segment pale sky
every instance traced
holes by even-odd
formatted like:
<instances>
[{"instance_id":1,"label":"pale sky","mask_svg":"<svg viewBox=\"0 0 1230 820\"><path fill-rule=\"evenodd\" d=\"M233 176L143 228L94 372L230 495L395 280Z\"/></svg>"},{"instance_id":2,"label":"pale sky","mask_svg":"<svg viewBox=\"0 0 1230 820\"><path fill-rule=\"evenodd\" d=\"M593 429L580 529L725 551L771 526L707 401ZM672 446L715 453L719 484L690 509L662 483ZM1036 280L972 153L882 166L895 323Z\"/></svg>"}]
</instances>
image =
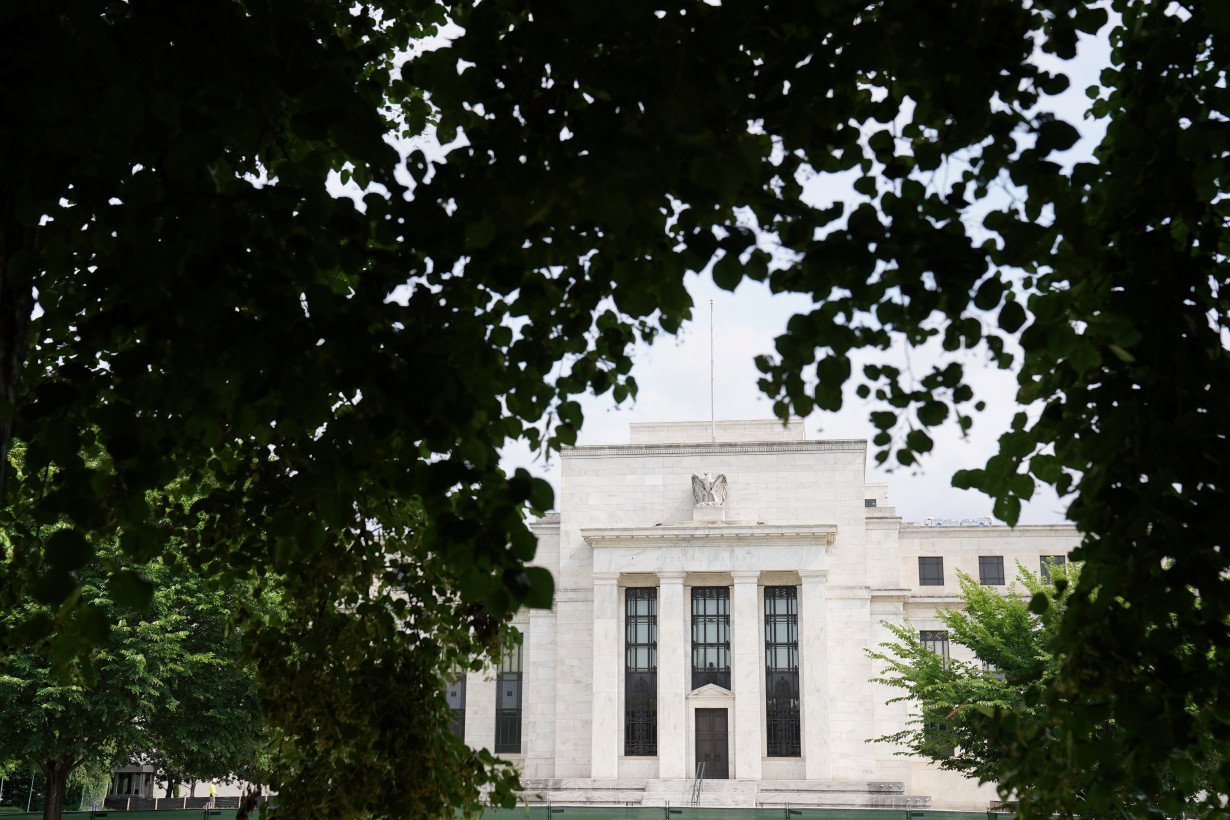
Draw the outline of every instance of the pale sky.
<instances>
[{"instance_id":1,"label":"pale sky","mask_svg":"<svg viewBox=\"0 0 1230 820\"><path fill-rule=\"evenodd\" d=\"M706 275L689 275L688 288L696 304L696 319L678 337L662 336L651 346L635 349L633 373L640 387L637 399L617 408L609 396L582 398L585 418L578 444L627 444L629 422L709 420L709 350L708 299L714 299L715 418L721 420L773 418L771 403L755 387L759 374L752 362L757 355L773 352L773 339L783 331L790 315L810 306L809 298L771 294L760 283L746 282L732 294L715 287ZM965 440L952 422L933 435L936 447L913 468L877 469L869 447L867 481L889 483L889 501L907 521L920 521L926 517L966 518L991 515L991 500L979 493L951 488L951 475L958 469L980 467L995 450L996 439L1017 411L1014 377L970 356L963 358L971 385L988 404ZM848 391L846 406L837 414L816 412L804 420L808 439L839 438L870 439L875 432L868 420L868 406ZM1023 507L1020 524L1061 523L1066 507L1049 488L1040 488L1033 501ZM504 462L508 469L523 466L551 481L558 492L560 475L558 455L549 461L533 457L524 445L507 449ZM917 373L931 360L926 351L915 351L910 354Z\"/></svg>"}]
</instances>

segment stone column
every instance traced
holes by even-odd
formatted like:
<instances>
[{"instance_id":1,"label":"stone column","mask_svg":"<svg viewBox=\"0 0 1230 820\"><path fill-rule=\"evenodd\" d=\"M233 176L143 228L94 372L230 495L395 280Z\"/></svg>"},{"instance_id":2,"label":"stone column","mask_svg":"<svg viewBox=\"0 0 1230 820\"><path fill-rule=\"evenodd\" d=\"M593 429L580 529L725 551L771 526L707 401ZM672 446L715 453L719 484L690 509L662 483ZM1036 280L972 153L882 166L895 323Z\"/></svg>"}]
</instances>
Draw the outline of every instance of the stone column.
<instances>
[{"instance_id":1,"label":"stone column","mask_svg":"<svg viewBox=\"0 0 1230 820\"><path fill-rule=\"evenodd\" d=\"M555 776L554 763L556 690L555 680L557 643L555 613L551 610L534 609L529 611L529 627L525 634L523 673L523 690L525 766L522 773L524 778L549 778Z\"/></svg>"},{"instance_id":2,"label":"stone column","mask_svg":"<svg viewBox=\"0 0 1230 820\"><path fill-rule=\"evenodd\" d=\"M810 780L831 780L833 775L827 683L829 679L826 614L826 588L827 572L823 570L800 570L801 581L800 598L800 670L803 747L806 778Z\"/></svg>"},{"instance_id":3,"label":"stone column","mask_svg":"<svg viewBox=\"0 0 1230 820\"><path fill-rule=\"evenodd\" d=\"M764 667L763 632L758 582L759 571L732 571L734 588L732 606L732 684L735 700L733 720L734 728L734 778L760 780L762 758L765 752L765 746L761 708L763 699L762 684Z\"/></svg>"},{"instance_id":4,"label":"stone column","mask_svg":"<svg viewBox=\"0 0 1230 820\"><path fill-rule=\"evenodd\" d=\"M498 664L487 670L467 672L466 697L466 718L464 730L464 739L467 746L476 749L494 750L497 692L496 677L498 670Z\"/></svg>"},{"instance_id":5,"label":"stone column","mask_svg":"<svg viewBox=\"0 0 1230 820\"><path fill-rule=\"evenodd\" d=\"M872 730L866 733L868 738L888 736L902 730L906 726L908 718L908 708L905 702L888 703L900 693L895 688L879 683L870 683L873 713ZM871 646L878 648L884 642L896 639L884 622L900 625L905 621L904 605L908 598L908 590L901 589L888 594L873 595L871 606L872 628ZM894 753L905 750L904 745L886 744L866 744L873 751L875 759L874 764L878 779L908 781L909 775L907 759ZM877 676L883 672L884 662L874 661L872 665L872 673Z\"/></svg>"},{"instance_id":6,"label":"stone column","mask_svg":"<svg viewBox=\"0 0 1230 820\"><path fill-rule=\"evenodd\" d=\"M622 678L620 663L622 656L619 628L619 590L616 573L594 573L593 633L593 692L591 748L591 778L617 778L620 736L619 687Z\"/></svg>"},{"instance_id":7,"label":"stone column","mask_svg":"<svg viewBox=\"0 0 1230 820\"><path fill-rule=\"evenodd\" d=\"M691 690L688 674L690 667L690 643L688 637L682 572L661 572L659 576L658 635L658 740L659 778L687 778L686 719L686 693Z\"/></svg>"}]
</instances>

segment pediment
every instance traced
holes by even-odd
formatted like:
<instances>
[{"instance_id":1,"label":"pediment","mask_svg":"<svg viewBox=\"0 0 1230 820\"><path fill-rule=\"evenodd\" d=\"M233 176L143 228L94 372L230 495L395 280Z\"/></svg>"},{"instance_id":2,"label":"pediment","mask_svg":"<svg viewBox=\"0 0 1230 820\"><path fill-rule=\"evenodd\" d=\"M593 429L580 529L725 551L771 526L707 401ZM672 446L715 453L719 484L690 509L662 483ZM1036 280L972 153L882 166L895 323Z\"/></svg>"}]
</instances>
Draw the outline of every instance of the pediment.
<instances>
[{"instance_id":1,"label":"pediment","mask_svg":"<svg viewBox=\"0 0 1230 820\"><path fill-rule=\"evenodd\" d=\"M732 692L714 683L708 683L698 688L693 690L688 694L687 698L720 698L733 699L734 696Z\"/></svg>"}]
</instances>

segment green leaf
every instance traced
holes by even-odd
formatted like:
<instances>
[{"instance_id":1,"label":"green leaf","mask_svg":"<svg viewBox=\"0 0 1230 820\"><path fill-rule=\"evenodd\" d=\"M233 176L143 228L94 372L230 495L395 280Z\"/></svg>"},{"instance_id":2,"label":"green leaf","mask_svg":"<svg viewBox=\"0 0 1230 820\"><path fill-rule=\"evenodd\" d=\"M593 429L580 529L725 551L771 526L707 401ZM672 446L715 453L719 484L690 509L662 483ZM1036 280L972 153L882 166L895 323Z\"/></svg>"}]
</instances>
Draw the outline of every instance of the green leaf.
<instances>
[{"instance_id":1,"label":"green leaf","mask_svg":"<svg viewBox=\"0 0 1230 820\"><path fill-rule=\"evenodd\" d=\"M1000 496L995 499L993 506L993 511L994 515L1006 524L1014 527L1019 519L1021 508L1021 504L1020 499L1015 496Z\"/></svg>"},{"instance_id":2,"label":"green leaf","mask_svg":"<svg viewBox=\"0 0 1230 820\"><path fill-rule=\"evenodd\" d=\"M77 583L68 570L53 567L37 578L32 587L31 592L34 599L40 603L51 605L57 605L66 600L77 587Z\"/></svg>"},{"instance_id":3,"label":"green leaf","mask_svg":"<svg viewBox=\"0 0 1230 820\"><path fill-rule=\"evenodd\" d=\"M933 447L933 441L929 435L923 430L911 430L906 437L906 445L913 451L917 453L925 453L930 451Z\"/></svg>"},{"instance_id":4,"label":"green leaf","mask_svg":"<svg viewBox=\"0 0 1230 820\"><path fill-rule=\"evenodd\" d=\"M113 573L109 581L109 587L112 597L118 605L135 610L142 610L152 602L155 587L152 583L133 570L124 569Z\"/></svg>"},{"instance_id":5,"label":"green leaf","mask_svg":"<svg viewBox=\"0 0 1230 820\"><path fill-rule=\"evenodd\" d=\"M50 536L47 543L47 560L54 566L62 570L74 570L80 568L90 561L94 554L93 548L79 531L68 529L63 529L57 531Z\"/></svg>"},{"instance_id":6,"label":"green leaf","mask_svg":"<svg viewBox=\"0 0 1230 820\"><path fill-rule=\"evenodd\" d=\"M554 579L546 568L530 566L525 571L529 586L529 591L524 601L527 607L542 609L549 609L553 605L554 593Z\"/></svg>"},{"instance_id":7,"label":"green leaf","mask_svg":"<svg viewBox=\"0 0 1230 820\"><path fill-rule=\"evenodd\" d=\"M1027 318L1025 310L1018 301L1009 301L1003 305L1000 312L998 322L1000 328L1009 333L1014 333L1019 330L1025 323Z\"/></svg>"},{"instance_id":8,"label":"green leaf","mask_svg":"<svg viewBox=\"0 0 1230 820\"><path fill-rule=\"evenodd\" d=\"M1073 146L1080 138L1080 133L1075 127L1064 121L1056 119L1044 122L1039 128L1035 148L1040 155L1044 156L1054 151L1065 151Z\"/></svg>"},{"instance_id":9,"label":"green leaf","mask_svg":"<svg viewBox=\"0 0 1230 820\"><path fill-rule=\"evenodd\" d=\"M1044 592L1037 592L1032 595L1028 607L1029 611L1036 614L1042 614L1046 612L1050 604L1049 596Z\"/></svg>"}]
</instances>

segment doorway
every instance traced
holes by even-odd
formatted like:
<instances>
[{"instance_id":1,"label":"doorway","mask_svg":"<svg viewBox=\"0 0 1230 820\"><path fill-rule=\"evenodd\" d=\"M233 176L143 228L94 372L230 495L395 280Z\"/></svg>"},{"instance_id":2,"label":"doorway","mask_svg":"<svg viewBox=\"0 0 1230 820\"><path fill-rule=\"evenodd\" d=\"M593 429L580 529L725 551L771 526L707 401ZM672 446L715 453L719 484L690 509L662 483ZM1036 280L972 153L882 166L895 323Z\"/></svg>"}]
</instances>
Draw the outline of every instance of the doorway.
<instances>
[{"instance_id":1,"label":"doorway","mask_svg":"<svg viewBox=\"0 0 1230 820\"><path fill-rule=\"evenodd\" d=\"M695 734L697 764L705 763L703 778L708 779L729 779L728 744L728 709L703 709L697 708L695 712L696 729Z\"/></svg>"}]
</instances>

